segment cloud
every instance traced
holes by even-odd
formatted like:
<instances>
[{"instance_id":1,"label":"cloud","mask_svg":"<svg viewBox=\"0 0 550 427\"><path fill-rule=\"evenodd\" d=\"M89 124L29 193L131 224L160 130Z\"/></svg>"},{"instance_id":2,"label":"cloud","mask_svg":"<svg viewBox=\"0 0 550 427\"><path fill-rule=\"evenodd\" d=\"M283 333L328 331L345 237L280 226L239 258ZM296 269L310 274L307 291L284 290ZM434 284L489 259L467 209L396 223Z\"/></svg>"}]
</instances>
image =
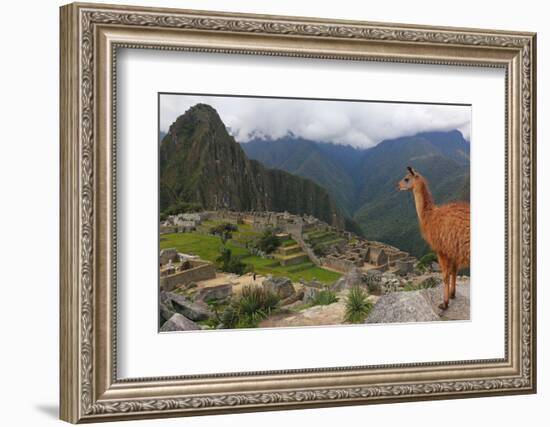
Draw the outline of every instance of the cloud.
<instances>
[{"instance_id":1,"label":"cloud","mask_svg":"<svg viewBox=\"0 0 550 427\"><path fill-rule=\"evenodd\" d=\"M362 148L372 147L383 140L416 134L427 131L442 131L458 129L466 139L470 139L471 108L467 106L345 101L332 101L206 96L163 94L160 99L160 129L165 132L178 116L197 103L206 103L215 108L223 121L238 142L247 142L256 137L276 139L291 133L302 138L322 142L350 145Z\"/></svg>"}]
</instances>

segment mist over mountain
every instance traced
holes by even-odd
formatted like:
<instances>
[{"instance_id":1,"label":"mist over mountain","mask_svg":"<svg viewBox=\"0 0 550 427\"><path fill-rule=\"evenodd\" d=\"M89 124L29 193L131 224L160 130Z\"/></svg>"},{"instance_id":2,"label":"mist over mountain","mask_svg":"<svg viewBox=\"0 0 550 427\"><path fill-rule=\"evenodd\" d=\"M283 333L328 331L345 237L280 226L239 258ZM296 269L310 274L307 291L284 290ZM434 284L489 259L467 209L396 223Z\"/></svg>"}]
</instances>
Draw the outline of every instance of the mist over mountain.
<instances>
[{"instance_id":1,"label":"mist over mountain","mask_svg":"<svg viewBox=\"0 0 550 427\"><path fill-rule=\"evenodd\" d=\"M248 156L261 162L267 166L282 169L294 174L311 179L331 193L342 210L359 224L367 238L392 244L417 256L423 255L428 249L420 234L412 194L397 191L397 183L406 173L406 166L412 166L427 178L437 204L455 200L469 200L470 190L469 172L470 162L470 143L464 139L461 132L455 130L446 132L429 132L383 141L371 149L359 149L348 146L314 142L290 136L273 141L257 139L241 145Z\"/></svg>"}]
</instances>

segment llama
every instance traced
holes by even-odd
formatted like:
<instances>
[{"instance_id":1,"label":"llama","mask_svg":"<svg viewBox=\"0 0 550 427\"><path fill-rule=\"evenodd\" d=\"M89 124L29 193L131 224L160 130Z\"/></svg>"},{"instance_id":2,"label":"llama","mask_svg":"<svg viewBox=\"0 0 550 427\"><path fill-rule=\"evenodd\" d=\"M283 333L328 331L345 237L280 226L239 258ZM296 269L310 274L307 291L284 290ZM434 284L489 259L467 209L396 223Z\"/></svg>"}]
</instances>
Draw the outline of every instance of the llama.
<instances>
[{"instance_id":1,"label":"llama","mask_svg":"<svg viewBox=\"0 0 550 427\"><path fill-rule=\"evenodd\" d=\"M457 271L461 268L469 266L470 258L470 205L466 202L454 202L438 206L434 202L433 197L429 189L427 180L411 167L407 167L408 173L399 183L398 190L409 190L413 192L420 229L424 239L436 254L441 268L444 284L444 295L443 302L439 307L444 310L448 308L449 298L454 299L456 292L456 279Z\"/></svg>"}]
</instances>

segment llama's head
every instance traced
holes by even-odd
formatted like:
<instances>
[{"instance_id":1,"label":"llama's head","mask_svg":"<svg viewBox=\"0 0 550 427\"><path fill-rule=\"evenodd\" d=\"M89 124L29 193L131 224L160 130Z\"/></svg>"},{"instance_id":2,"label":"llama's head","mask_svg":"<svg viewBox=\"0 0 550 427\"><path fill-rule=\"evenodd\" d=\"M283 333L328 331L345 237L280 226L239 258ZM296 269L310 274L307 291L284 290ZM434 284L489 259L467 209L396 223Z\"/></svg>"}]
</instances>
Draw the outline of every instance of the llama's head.
<instances>
[{"instance_id":1,"label":"llama's head","mask_svg":"<svg viewBox=\"0 0 550 427\"><path fill-rule=\"evenodd\" d=\"M410 166L406 168L408 172L406 176L399 182L398 187L399 190L413 190L415 183L421 180L422 177L418 174L418 172L411 167Z\"/></svg>"}]
</instances>

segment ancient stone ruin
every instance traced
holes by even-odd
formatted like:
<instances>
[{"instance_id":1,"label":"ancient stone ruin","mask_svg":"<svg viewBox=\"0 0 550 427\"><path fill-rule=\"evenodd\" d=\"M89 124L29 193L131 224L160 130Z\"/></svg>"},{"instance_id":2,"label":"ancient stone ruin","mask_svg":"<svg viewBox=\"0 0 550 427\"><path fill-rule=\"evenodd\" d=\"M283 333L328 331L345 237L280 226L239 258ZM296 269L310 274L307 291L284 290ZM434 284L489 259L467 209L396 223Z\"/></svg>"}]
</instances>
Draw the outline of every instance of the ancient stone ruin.
<instances>
[{"instance_id":1,"label":"ancient stone ruin","mask_svg":"<svg viewBox=\"0 0 550 427\"><path fill-rule=\"evenodd\" d=\"M281 235L285 234L295 240L297 244L289 247L278 248L273 257L286 266L300 263L309 260L319 266L345 273L357 268L363 271L375 270L382 271L388 271L400 275L413 273L417 260L409 254L394 247L380 242L367 240L347 231L340 230L310 215L297 215L286 212L253 211L243 212L225 210L182 214L170 216L161 223L161 233L168 232L208 232L200 224L207 220L213 220L224 221L237 224L250 224L255 231L262 232L269 228L275 230Z\"/></svg>"},{"instance_id":2,"label":"ancient stone ruin","mask_svg":"<svg viewBox=\"0 0 550 427\"><path fill-rule=\"evenodd\" d=\"M178 253L174 248L167 248L160 251L160 288L166 291L170 291L178 287L187 285L193 282L211 279L216 276L216 271L215 267L212 263L198 259L198 258Z\"/></svg>"}]
</instances>

